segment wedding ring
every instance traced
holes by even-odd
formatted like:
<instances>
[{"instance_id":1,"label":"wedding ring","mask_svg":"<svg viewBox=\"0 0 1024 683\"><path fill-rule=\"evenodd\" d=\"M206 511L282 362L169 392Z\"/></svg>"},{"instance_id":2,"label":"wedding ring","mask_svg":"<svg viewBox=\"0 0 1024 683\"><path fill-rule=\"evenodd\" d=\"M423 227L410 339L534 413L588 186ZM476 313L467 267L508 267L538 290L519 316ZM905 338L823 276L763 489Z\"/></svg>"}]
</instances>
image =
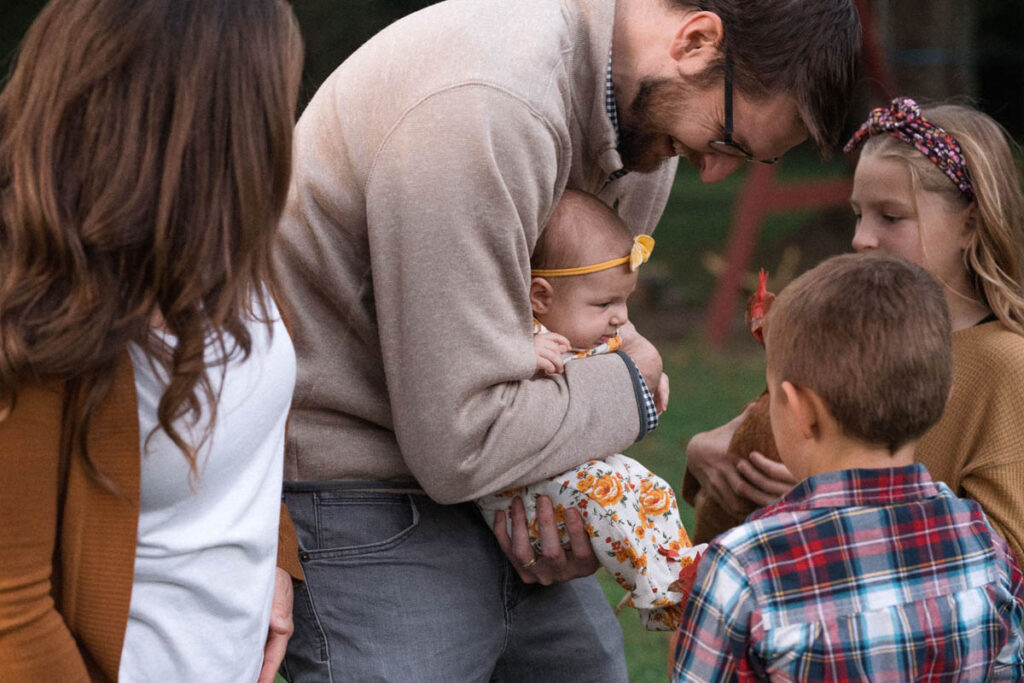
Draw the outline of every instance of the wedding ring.
<instances>
[{"instance_id":1,"label":"wedding ring","mask_svg":"<svg viewBox=\"0 0 1024 683\"><path fill-rule=\"evenodd\" d=\"M526 562L521 566L525 569L529 568L536 564L537 560L535 557Z\"/></svg>"}]
</instances>

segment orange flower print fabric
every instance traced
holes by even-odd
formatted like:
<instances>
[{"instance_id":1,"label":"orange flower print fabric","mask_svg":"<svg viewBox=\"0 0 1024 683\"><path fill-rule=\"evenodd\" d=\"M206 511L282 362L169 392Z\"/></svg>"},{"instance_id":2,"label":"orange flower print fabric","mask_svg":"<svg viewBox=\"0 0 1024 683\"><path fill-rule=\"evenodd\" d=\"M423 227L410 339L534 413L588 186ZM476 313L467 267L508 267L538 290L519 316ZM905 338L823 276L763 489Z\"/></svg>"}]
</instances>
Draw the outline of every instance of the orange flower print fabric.
<instances>
[{"instance_id":1,"label":"orange flower print fabric","mask_svg":"<svg viewBox=\"0 0 1024 683\"><path fill-rule=\"evenodd\" d=\"M636 608L645 627L650 630L675 630L692 581L687 581L704 546L693 547L681 522L674 493L668 483L628 456L616 454L602 460L594 460L548 480L488 496L476 502L490 522L497 510L509 511L514 496L523 498L532 545L537 552L541 551L536 521L536 498L543 494L551 497L562 543L568 546L568 535L564 525L565 511L572 506L579 509L596 555L601 563L629 594L628 604Z\"/></svg>"},{"instance_id":2,"label":"orange flower print fabric","mask_svg":"<svg viewBox=\"0 0 1024 683\"><path fill-rule=\"evenodd\" d=\"M599 345L588 349L572 349L562 354L561 358L564 363L575 360L578 360L597 355L612 353L621 349L622 343L620 335L616 335ZM551 331L536 319L533 319L533 334L547 333Z\"/></svg>"}]
</instances>

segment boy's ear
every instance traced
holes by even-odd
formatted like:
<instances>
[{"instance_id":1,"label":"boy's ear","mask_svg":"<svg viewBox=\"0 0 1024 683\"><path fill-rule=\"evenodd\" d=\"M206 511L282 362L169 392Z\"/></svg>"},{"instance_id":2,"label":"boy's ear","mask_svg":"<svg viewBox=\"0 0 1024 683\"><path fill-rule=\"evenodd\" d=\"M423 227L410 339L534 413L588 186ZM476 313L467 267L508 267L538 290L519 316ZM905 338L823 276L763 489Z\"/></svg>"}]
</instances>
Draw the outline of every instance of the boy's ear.
<instances>
[{"instance_id":1,"label":"boy's ear","mask_svg":"<svg viewBox=\"0 0 1024 683\"><path fill-rule=\"evenodd\" d=\"M550 308L553 295L553 289L550 283L545 278L535 277L531 279L529 291L529 297L533 313L542 315L547 313Z\"/></svg>"},{"instance_id":2,"label":"boy's ear","mask_svg":"<svg viewBox=\"0 0 1024 683\"><path fill-rule=\"evenodd\" d=\"M812 390L806 387L797 386L788 381L783 381L780 386L789 408L796 427L803 438L817 440L821 435L822 420L824 416L821 411L825 409L824 404L818 395Z\"/></svg>"},{"instance_id":3,"label":"boy's ear","mask_svg":"<svg viewBox=\"0 0 1024 683\"><path fill-rule=\"evenodd\" d=\"M707 11L689 11L682 15L681 23L676 25L676 31L670 46L670 56L676 63L678 72L683 76L692 77L704 72L707 68L720 53L724 32L721 19L717 14Z\"/></svg>"}]
</instances>

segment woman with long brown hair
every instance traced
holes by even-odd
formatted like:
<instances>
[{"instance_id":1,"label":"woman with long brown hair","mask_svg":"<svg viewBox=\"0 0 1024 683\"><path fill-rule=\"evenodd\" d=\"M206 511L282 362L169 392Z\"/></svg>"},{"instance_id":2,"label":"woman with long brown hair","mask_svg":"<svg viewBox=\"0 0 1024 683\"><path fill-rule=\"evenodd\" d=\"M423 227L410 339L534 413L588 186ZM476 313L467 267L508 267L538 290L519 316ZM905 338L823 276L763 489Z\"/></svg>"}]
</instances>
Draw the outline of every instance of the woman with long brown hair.
<instances>
[{"instance_id":1,"label":"woman with long brown hair","mask_svg":"<svg viewBox=\"0 0 1024 683\"><path fill-rule=\"evenodd\" d=\"M30 27L0 101L0 511L0 680L24 680L272 680L290 629L290 579L275 563L280 506L284 427L295 377L294 353L273 297L272 242L289 184L292 130L302 57L301 37L290 7L284 0L51 0Z\"/></svg>"}]
</instances>

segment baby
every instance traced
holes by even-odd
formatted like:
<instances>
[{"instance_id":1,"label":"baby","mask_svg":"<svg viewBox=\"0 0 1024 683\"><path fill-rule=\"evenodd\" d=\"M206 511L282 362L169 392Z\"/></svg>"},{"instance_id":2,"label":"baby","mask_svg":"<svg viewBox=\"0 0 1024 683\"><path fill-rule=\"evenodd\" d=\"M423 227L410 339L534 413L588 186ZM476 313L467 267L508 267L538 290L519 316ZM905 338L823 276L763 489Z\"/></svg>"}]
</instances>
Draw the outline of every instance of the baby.
<instances>
[{"instance_id":1,"label":"baby","mask_svg":"<svg viewBox=\"0 0 1024 683\"><path fill-rule=\"evenodd\" d=\"M692 548L679 516L672 487L637 462L620 454L612 454L546 480L482 498L476 502L490 520L498 510L508 511L515 496L523 498L532 544L540 552L535 513L535 499L542 494L551 498L563 543L568 541L563 522L565 510L574 506L581 512L597 558L623 588L630 592L628 603L638 609L646 629L671 631L677 625L684 599L680 577L693 571L698 548ZM636 287L639 266L647 260L655 242L647 235L634 237L619 217L596 197L567 189L536 245L531 264L530 302L534 313L534 338L538 374L562 373L565 364L593 355L618 351L621 343L617 330L628 322L627 299ZM654 395L657 410L662 413L667 402L667 378L663 377Z\"/></svg>"}]
</instances>

